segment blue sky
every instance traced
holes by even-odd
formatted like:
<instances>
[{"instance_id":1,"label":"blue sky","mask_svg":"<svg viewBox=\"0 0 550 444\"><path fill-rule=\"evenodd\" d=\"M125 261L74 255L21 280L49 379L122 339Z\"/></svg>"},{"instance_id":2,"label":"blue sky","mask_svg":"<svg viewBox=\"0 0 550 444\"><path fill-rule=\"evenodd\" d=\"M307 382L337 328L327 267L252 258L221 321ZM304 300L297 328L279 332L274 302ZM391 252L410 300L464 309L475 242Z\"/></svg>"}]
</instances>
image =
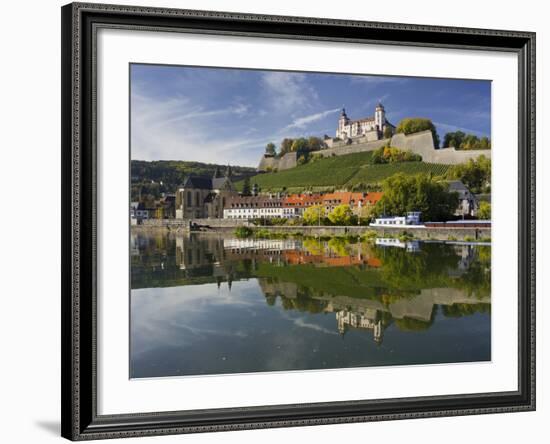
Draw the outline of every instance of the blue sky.
<instances>
[{"instance_id":1,"label":"blue sky","mask_svg":"<svg viewBox=\"0 0 550 444\"><path fill-rule=\"evenodd\" d=\"M131 69L131 158L137 160L191 160L211 163L256 166L268 142L278 143L286 137L334 135L339 114L343 105L351 120L373 115L376 103L381 100L386 110L387 118L395 125L404 117L429 117L436 126L441 140L446 132L460 130L480 136L491 136L491 82L482 80L465 80L310 73L132 64Z\"/></svg>"}]
</instances>

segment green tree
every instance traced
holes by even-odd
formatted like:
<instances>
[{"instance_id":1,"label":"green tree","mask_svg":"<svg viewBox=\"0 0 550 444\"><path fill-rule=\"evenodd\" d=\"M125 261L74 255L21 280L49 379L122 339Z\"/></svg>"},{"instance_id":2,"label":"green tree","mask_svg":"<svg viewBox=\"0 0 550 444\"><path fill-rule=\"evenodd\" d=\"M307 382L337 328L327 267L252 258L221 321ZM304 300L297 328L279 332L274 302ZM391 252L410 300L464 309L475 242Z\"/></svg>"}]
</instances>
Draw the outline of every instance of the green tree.
<instances>
[{"instance_id":1,"label":"green tree","mask_svg":"<svg viewBox=\"0 0 550 444\"><path fill-rule=\"evenodd\" d=\"M358 224L361 225L368 225L374 218L374 205L366 204L361 207L358 212Z\"/></svg>"},{"instance_id":2,"label":"green tree","mask_svg":"<svg viewBox=\"0 0 550 444\"><path fill-rule=\"evenodd\" d=\"M450 132L445 134L443 143L443 147L453 147L457 149L460 149L460 147L463 142L466 135L464 132L460 131L455 131L457 132Z\"/></svg>"},{"instance_id":3,"label":"green tree","mask_svg":"<svg viewBox=\"0 0 550 444\"><path fill-rule=\"evenodd\" d=\"M372 157L372 163L375 164L394 163L398 162L421 161L423 156L414 153L410 150L403 150L387 145L381 147L373 152Z\"/></svg>"},{"instance_id":4,"label":"green tree","mask_svg":"<svg viewBox=\"0 0 550 444\"><path fill-rule=\"evenodd\" d=\"M486 136L479 138L475 135L471 134L467 134L461 131L457 131L455 132L450 132L445 134L443 144L444 147L453 147L460 150L467 150L490 149L491 145L490 139Z\"/></svg>"},{"instance_id":5,"label":"green tree","mask_svg":"<svg viewBox=\"0 0 550 444\"><path fill-rule=\"evenodd\" d=\"M375 206L374 213L378 215L402 216L411 211L421 211L423 221L440 221L450 219L458 205L458 195L455 193L448 192L448 183L437 181L432 177L426 174L420 174L412 176L408 176L402 173L397 173L383 181L382 185L383 193L382 197Z\"/></svg>"},{"instance_id":6,"label":"green tree","mask_svg":"<svg viewBox=\"0 0 550 444\"><path fill-rule=\"evenodd\" d=\"M447 173L447 179L459 179L469 188L471 192L476 193L488 192L490 188L491 176L491 160L482 155L475 159L471 159L464 163L456 165L450 168Z\"/></svg>"},{"instance_id":7,"label":"green tree","mask_svg":"<svg viewBox=\"0 0 550 444\"><path fill-rule=\"evenodd\" d=\"M335 253L336 255L340 257L344 257L349 256L349 253L347 249L348 242L344 238L334 237L329 240L328 245L331 251Z\"/></svg>"},{"instance_id":8,"label":"green tree","mask_svg":"<svg viewBox=\"0 0 550 444\"><path fill-rule=\"evenodd\" d=\"M309 136L307 143L307 147L308 151L317 151L321 149L323 147L324 143L322 139L318 137L311 136L310 138Z\"/></svg>"},{"instance_id":9,"label":"green tree","mask_svg":"<svg viewBox=\"0 0 550 444\"><path fill-rule=\"evenodd\" d=\"M242 195L245 196L250 196L251 194L251 188L250 179L248 176L244 178L243 185Z\"/></svg>"},{"instance_id":10,"label":"green tree","mask_svg":"<svg viewBox=\"0 0 550 444\"><path fill-rule=\"evenodd\" d=\"M276 147L274 143L270 142L266 145L265 153L269 155L275 156L276 154Z\"/></svg>"},{"instance_id":11,"label":"green tree","mask_svg":"<svg viewBox=\"0 0 550 444\"><path fill-rule=\"evenodd\" d=\"M491 147L491 143L489 138L485 136L480 139L480 144L479 149L490 149Z\"/></svg>"},{"instance_id":12,"label":"green tree","mask_svg":"<svg viewBox=\"0 0 550 444\"><path fill-rule=\"evenodd\" d=\"M326 216L325 208L321 205L314 205L309 207L304 211L303 216L304 223L308 225L314 225L321 224Z\"/></svg>"},{"instance_id":13,"label":"green tree","mask_svg":"<svg viewBox=\"0 0 550 444\"><path fill-rule=\"evenodd\" d=\"M291 146L291 151L300 153L303 152L308 151L308 140L304 138L299 138L294 140Z\"/></svg>"},{"instance_id":14,"label":"green tree","mask_svg":"<svg viewBox=\"0 0 550 444\"><path fill-rule=\"evenodd\" d=\"M392 130L390 126L386 126L385 130L384 128L383 137L386 138L391 138L393 134L392 135Z\"/></svg>"},{"instance_id":15,"label":"green tree","mask_svg":"<svg viewBox=\"0 0 550 444\"><path fill-rule=\"evenodd\" d=\"M336 207L329 213L328 218L332 224L337 225L350 225L353 217L353 214L349 205L342 204Z\"/></svg>"},{"instance_id":16,"label":"green tree","mask_svg":"<svg viewBox=\"0 0 550 444\"><path fill-rule=\"evenodd\" d=\"M281 143L280 146L280 154L281 156L291 151L292 143L293 145L294 140L290 138L284 138Z\"/></svg>"},{"instance_id":17,"label":"green tree","mask_svg":"<svg viewBox=\"0 0 550 444\"><path fill-rule=\"evenodd\" d=\"M435 127L431 120L426 118L406 118L400 121L396 129L396 133L403 133L407 135L427 130L431 130L432 134L435 148L439 148L439 137Z\"/></svg>"},{"instance_id":18,"label":"green tree","mask_svg":"<svg viewBox=\"0 0 550 444\"><path fill-rule=\"evenodd\" d=\"M479 219L490 220L491 218L491 204L485 201L481 201L479 205L479 209L478 210L477 215Z\"/></svg>"}]
</instances>

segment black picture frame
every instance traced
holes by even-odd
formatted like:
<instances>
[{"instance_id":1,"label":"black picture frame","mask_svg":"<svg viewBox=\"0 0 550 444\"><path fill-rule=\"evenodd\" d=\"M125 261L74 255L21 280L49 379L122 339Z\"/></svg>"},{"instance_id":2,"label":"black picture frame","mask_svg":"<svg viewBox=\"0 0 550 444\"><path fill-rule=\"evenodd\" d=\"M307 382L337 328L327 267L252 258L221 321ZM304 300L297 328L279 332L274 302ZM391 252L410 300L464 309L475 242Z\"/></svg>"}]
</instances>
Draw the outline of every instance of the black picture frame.
<instances>
[{"instance_id":1,"label":"black picture frame","mask_svg":"<svg viewBox=\"0 0 550 444\"><path fill-rule=\"evenodd\" d=\"M398 419L524 411L535 410L535 33L526 32L339 20L315 18L276 16L79 3L73 3L62 7L62 79L62 305L62 436L71 440L81 440L276 427L312 425ZM459 395L335 402L186 411L156 412L102 416L97 414L96 343L96 184L97 176L95 127L96 123L95 48L96 31L99 27L137 29L312 40L511 52L517 55L519 70L519 137L518 142L519 188L518 349L518 391Z\"/></svg>"}]
</instances>

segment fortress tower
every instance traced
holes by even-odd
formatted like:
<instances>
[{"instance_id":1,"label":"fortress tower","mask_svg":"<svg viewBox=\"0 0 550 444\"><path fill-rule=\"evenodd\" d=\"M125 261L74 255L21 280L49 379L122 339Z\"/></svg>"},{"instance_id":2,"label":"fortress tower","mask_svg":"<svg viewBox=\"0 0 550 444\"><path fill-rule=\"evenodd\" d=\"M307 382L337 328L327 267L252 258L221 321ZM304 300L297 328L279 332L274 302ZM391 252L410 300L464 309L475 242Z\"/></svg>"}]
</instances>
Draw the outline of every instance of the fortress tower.
<instances>
[{"instance_id":1,"label":"fortress tower","mask_svg":"<svg viewBox=\"0 0 550 444\"><path fill-rule=\"evenodd\" d=\"M340 137L340 138L344 139L350 136L350 134L346 132L349 126L350 120L347 115L345 111L345 108L342 108L342 111L339 118L338 123L338 128L336 133L336 137Z\"/></svg>"},{"instance_id":2,"label":"fortress tower","mask_svg":"<svg viewBox=\"0 0 550 444\"><path fill-rule=\"evenodd\" d=\"M382 104L378 103L375 110L375 116L374 114L375 124L379 131L383 131L384 128L386 124L385 110Z\"/></svg>"}]
</instances>

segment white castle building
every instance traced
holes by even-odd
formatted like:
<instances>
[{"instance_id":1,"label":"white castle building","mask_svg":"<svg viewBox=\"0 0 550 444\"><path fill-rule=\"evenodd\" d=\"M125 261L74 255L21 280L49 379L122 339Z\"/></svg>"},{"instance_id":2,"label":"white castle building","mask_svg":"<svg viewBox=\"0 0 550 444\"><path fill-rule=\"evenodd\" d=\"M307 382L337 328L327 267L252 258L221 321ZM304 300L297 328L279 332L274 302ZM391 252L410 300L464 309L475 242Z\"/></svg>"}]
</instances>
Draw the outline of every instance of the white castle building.
<instances>
[{"instance_id":1,"label":"white castle building","mask_svg":"<svg viewBox=\"0 0 550 444\"><path fill-rule=\"evenodd\" d=\"M336 132L336 138L343 140L359 137L364 138L368 141L378 140L382 139L387 128L391 131L392 136L395 132L395 126L393 125L386 119L385 110L382 104L379 102L375 109L374 116L367 117L357 120L350 120L343 108L338 121L338 126Z\"/></svg>"}]
</instances>

